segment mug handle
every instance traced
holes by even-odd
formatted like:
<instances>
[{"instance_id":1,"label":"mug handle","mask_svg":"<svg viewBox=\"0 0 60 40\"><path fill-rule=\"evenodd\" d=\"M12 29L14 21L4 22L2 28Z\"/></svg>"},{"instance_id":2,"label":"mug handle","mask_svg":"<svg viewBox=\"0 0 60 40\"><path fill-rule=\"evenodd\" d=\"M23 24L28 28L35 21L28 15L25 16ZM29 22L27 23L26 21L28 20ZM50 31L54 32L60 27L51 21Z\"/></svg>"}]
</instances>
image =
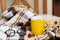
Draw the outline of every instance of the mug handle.
<instances>
[{"instance_id":1,"label":"mug handle","mask_svg":"<svg viewBox=\"0 0 60 40\"><path fill-rule=\"evenodd\" d=\"M50 25L50 21L46 20L48 21L45 21L45 22L44 29L45 27L44 31L48 29Z\"/></svg>"}]
</instances>

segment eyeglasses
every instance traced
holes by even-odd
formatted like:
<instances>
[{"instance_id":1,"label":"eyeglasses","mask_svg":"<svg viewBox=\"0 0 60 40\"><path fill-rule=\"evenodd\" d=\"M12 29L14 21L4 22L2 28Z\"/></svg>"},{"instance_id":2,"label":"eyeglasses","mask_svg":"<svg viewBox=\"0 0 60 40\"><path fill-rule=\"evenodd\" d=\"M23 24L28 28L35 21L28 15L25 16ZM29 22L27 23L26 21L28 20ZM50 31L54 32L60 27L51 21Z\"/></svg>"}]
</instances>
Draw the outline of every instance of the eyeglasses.
<instances>
[{"instance_id":1,"label":"eyeglasses","mask_svg":"<svg viewBox=\"0 0 60 40\"><path fill-rule=\"evenodd\" d=\"M7 37L11 37L15 36L16 33L20 34L18 35L20 36L24 36L26 33L26 31L21 28L20 27L17 31L17 32L14 31L16 30L10 29L9 28L6 32L5 30L5 35L6 33Z\"/></svg>"},{"instance_id":2,"label":"eyeglasses","mask_svg":"<svg viewBox=\"0 0 60 40\"><path fill-rule=\"evenodd\" d=\"M7 37L13 37L15 35L15 31L11 29L8 30L4 33L7 34Z\"/></svg>"}]
</instances>

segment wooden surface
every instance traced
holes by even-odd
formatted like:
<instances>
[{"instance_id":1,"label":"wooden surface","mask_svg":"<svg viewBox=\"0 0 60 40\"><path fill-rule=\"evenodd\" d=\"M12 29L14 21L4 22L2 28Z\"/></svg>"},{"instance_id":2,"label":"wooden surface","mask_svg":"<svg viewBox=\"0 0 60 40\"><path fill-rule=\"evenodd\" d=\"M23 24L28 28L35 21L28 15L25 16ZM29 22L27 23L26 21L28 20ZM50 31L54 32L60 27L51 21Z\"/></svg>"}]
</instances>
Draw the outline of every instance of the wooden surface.
<instances>
[{"instance_id":1,"label":"wooden surface","mask_svg":"<svg viewBox=\"0 0 60 40\"><path fill-rule=\"evenodd\" d=\"M59 16L60 18L60 0L53 0L53 15Z\"/></svg>"},{"instance_id":2,"label":"wooden surface","mask_svg":"<svg viewBox=\"0 0 60 40\"><path fill-rule=\"evenodd\" d=\"M38 0L34 0L34 9L38 14L39 12L39 5Z\"/></svg>"},{"instance_id":3,"label":"wooden surface","mask_svg":"<svg viewBox=\"0 0 60 40\"><path fill-rule=\"evenodd\" d=\"M18 5L20 1L21 0L13 0L15 1L11 4L14 5Z\"/></svg>"},{"instance_id":4,"label":"wooden surface","mask_svg":"<svg viewBox=\"0 0 60 40\"><path fill-rule=\"evenodd\" d=\"M13 0L15 1L11 4L14 5L18 5L20 1L26 6L29 8L32 8L28 2L26 1L28 0ZM34 0L34 11L37 13L39 13L39 7L38 0ZM6 9L6 0L1 0L1 5L2 9L1 7L3 13Z\"/></svg>"},{"instance_id":5,"label":"wooden surface","mask_svg":"<svg viewBox=\"0 0 60 40\"><path fill-rule=\"evenodd\" d=\"M43 14L47 14L47 0L43 0Z\"/></svg>"},{"instance_id":6,"label":"wooden surface","mask_svg":"<svg viewBox=\"0 0 60 40\"><path fill-rule=\"evenodd\" d=\"M30 4L26 1L28 0L21 0L22 3L29 8L31 8Z\"/></svg>"},{"instance_id":7,"label":"wooden surface","mask_svg":"<svg viewBox=\"0 0 60 40\"><path fill-rule=\"evenodd\" d=\"M1 5L2 9L1 7L3 13L6 9L6 0L1 0Z\"/></svg>"}]
</instances>

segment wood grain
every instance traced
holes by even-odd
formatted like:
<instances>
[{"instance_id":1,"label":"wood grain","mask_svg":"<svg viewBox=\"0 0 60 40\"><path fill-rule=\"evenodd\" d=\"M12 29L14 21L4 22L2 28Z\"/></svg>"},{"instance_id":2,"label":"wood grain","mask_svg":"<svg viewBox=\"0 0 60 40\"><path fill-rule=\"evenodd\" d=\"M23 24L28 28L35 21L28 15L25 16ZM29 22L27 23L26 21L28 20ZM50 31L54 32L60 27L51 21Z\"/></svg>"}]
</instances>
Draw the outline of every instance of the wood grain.
<instances>
[{"instance_id":1,"label":"wood grain","mask_svg":"<svg viewBox=\"0 0 60 40\"><path fill-rule=\"evenodd\" d=\"M21 0L22 3L29 8L31 8L30 4L26 1L28 0Z\"/></svg>"},{"instance_id":2,"label":"wood grain","mask_svg":"<svg viewBox=\"0 0 60 40\"><path fill-rule=\"evenodd\" d=\"M6 9L6 0L1 0L1 5L2 9L1 7L3 13Z\"/></svg>"},{"instance_id":3,"label":"wood grain","mask_svg":"<svg viewBox=\"0 0 60 40\"><path fill-rule=\"evenodd\" d=\"M15 1L11 4L14 5L18 5L20 1L21 0L13 0Z\"/></svg>"},{"instance_id":4,"label":"wood grain","mask_svg":"<svg viewBox=\"0 0 60 40\"><path fill-rule=\"evenodd\" d=\"M58 16L60 17L60 3L57 2L60 2L60 1L56 0L53 0L53 15Z\"/></svg>"},{"instance_id":5,"label":"wood grain","mask_svg":"<svg viewBox=\"0 0 60 40\"><path fill-rule=\"evenodd\" d=\"M47 14L47 0L43 0L43 14Z\"/></svg>"},{"instance_id":6,"label":"wood grain","mask_svg":"<svg viewBox=\"0 0 60 40\"><path fill-rule=\"evenodd\" d=\"M38 0L34 0L34 10L37 12L35 13L39 13L39 7Z\"/></svg>"}]
</instances>

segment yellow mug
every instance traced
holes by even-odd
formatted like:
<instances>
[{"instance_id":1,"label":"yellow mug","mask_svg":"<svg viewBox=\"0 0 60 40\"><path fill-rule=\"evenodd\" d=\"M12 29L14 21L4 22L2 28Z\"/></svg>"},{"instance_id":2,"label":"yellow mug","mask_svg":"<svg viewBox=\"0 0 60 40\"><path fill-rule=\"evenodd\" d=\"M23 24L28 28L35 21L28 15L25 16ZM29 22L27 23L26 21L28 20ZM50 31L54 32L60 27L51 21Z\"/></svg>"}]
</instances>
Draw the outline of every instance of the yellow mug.
<instances>
[{"instance_id":1,"label":"yellow mug","mask_svg":"<svg viewBox=\"0 0 60 40\"><path fill-rule=\"evenodd\" d=\"M50 21L45 19L43 18L45 17L39 16L35 16L31 18L31 27L32 33L36 35L36 36L41 35L44 31L48 29L50 25Z\"/></svg>"}]
</instances>

